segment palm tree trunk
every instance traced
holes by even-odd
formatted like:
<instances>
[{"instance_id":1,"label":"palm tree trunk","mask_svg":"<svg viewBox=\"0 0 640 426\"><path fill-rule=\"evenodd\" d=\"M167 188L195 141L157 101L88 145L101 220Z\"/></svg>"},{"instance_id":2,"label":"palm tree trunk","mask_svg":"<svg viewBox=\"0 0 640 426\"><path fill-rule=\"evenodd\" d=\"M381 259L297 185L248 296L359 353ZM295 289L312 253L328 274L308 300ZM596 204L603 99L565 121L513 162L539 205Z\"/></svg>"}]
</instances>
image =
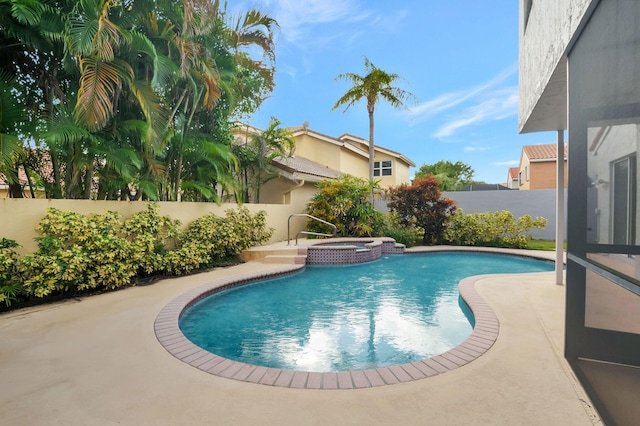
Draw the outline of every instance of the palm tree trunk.
<instances>
[{"instance_id":1,"label":"palm tree trunk","mask_svg":"<svg viewBox=\"0 0 640 426\"><path fill-rule=\"evenodd\" d=\"M31 198L34 199L36 198L35 191L34 189L32 180L29 173L28 173L26 165L23 162L22 166L25 172L26 177L27 181L30 191Z\"/></svg>"},{"instance_id":2,"label":"palm tree trunk","mask_svg":"<svg viewBox=\"0 0 640 426\"><path fill-rule=\"evenodd\" d=\"M374 177L374 159L375 155L374 142L374 109L373 105L368 107L369 123L369 180L372 181Z\"/></svg>"},{"instance_id":3,"label":"palm tree trunk","mask_svg":"<svg viewBox=\"0 0 640 426\"><path fill-rule=\"evenodd\" d=\"M180 187L182 170L183 166L183 158L181 153L180 153L177 160L176 167L175 175L174 190L174 194L175 200L173 201L181 201Z\"/></svg>"}]
</instances>

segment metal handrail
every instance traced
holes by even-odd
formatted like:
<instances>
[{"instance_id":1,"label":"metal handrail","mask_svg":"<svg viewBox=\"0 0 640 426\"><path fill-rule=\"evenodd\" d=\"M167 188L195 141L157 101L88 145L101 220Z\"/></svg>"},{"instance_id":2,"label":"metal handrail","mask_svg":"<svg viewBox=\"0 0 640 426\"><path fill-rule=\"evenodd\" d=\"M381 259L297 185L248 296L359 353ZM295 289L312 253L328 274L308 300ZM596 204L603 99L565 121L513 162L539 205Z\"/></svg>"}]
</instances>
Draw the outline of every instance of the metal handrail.
<instances>
[{"instance_id":1,"label":"metal handrail","mask_svg":"<svg viewBox=\"0 0 640 426\"><path fill-rule=\"evenodd\" d=\"M300 231L296 234L295 245L298 246L298 239L299 235L303 234L308 235L327 236L329 237L337 235L337 227L331 223L311 215L307 214L291 214L288 219L287 245L290 245L290 222L293 217L304 217L312 219L320 222L329 226L333 228L333 234L318 233L309 231Z\"/></svg>"}]
</instances>

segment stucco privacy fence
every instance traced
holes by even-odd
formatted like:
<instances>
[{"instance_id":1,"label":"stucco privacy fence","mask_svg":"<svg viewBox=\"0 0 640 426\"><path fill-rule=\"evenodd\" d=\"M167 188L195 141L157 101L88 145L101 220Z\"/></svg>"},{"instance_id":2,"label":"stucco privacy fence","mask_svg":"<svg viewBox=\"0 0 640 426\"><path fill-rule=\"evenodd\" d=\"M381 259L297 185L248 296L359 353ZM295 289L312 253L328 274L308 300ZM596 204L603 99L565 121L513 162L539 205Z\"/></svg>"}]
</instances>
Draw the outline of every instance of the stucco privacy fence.
<instances>
[{"instance_id":1,"label":"stucco privacy fence","mask_svg":"<svg viewBox=\"0 0 640 426\"><path fill-rule=\"evenodd\" d=\"M147 202L135 201L131 202L119 201L72 200L64 199L7 199L0 199L0 237L11 239L19 243L22 247L17 251L21 254L33 252L38 248L34 238L41 236L35 229L39 222L46 214L48 208L54 208L65 211L73 211L81 214L102 213L108 210L120 213L125 220L132 215L147 208ZM160 215L166 215L181 222L183 227L187 226L190 222L212 212L218 216L224 216L226 210L239 208L237 204L194 203L188 202L158 202ZM242 204L253 213L263 210L267 212L267 224L275 230L270 242L283 241L287 239L287 222L290 215L302 212L303 206L288 204ZM291 221L291 237L295 237L296 233L304 228L306 220L299 219Z\"/></svg>"}]
</instances>

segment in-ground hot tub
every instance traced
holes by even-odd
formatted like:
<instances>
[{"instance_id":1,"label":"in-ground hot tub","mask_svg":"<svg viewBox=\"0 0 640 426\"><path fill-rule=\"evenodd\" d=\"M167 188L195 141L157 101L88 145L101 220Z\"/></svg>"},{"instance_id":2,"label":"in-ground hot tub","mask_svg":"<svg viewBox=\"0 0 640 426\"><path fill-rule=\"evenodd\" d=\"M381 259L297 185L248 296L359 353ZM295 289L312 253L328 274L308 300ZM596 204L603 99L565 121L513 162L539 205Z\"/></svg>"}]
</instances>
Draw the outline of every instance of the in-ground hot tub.
<instances>
[{"instance_id":1,"label":"in-ground hot tub","mask_svg":"<svg viewBox=\"0 0 640 426\"><path fill-rule=\"evenodd\" d=\"M321 240L317 243L308 246L306 263L312 265L350 264L367 262L379 259L384 254L400 254L404 253L405 246L397 243L391 238L335 238L328 241Z\"/></svg>"}]
</instances>

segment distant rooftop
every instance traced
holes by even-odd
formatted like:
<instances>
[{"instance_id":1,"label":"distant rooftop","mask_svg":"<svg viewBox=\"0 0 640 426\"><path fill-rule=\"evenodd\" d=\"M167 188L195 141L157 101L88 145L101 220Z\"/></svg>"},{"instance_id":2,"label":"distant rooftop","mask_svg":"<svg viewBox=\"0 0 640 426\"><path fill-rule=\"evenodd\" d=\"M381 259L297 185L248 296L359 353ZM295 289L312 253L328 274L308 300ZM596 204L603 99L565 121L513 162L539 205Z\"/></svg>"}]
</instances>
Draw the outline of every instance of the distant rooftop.
<instances>
[{"instance_id":1,"label":"distant rooftop","mask_svg":"<svg viewBox=\"0 0 640 426\"><path fill-rule=\"evenodd\" d=\"M556 151L557 153L557 144L540 144L538 145L531 145L523 146L523 151L528 158L535 161L554 160L557 158ZM564 148L564 159L567 159L568 148L568 144L565 143Z\"/></svg>"}]
</instances>

